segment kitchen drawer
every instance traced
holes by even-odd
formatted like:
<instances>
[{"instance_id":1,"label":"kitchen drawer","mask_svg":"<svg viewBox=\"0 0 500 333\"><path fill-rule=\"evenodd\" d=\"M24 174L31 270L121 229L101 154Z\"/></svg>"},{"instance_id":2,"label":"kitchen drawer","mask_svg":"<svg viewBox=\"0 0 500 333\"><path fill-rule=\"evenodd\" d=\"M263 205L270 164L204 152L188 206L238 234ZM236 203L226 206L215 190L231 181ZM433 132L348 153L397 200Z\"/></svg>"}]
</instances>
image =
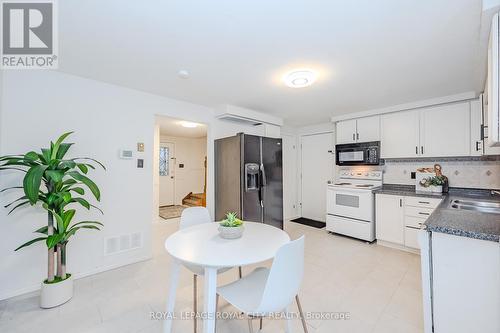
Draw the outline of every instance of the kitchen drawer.
<instances>
[{"instance_id":1,"label":"kitchen drawer","mask_svg":"<svg viewBox=\"0 0 500 333\"><path fill-rule=\"evenodd\" d=\"M420 247L418 241L418 235L420 231L421 230L410 227L405 227L405 246L411 248L420 249Z\"/></svg>"},{"instance_id":2,"label":"kitchen drawer","mask_svg":"<svg viewBox=\"0 0 500 333\"><path fill-rule=\"evenodd\" d=\"M434 210L433 208L423 208L419 207L405 206L405 216L409 216L426 219L431 215Z\"/></svg>"},{"instance_id":3,"label":"kitchen drawer","mask_svg":"<svg viewBox=\"0 0 500 333\"><path fill-rule=\"evenodd\" d=\"M404 218L406 227L412 227L420 229L423 223L425 223L425 222L427 218L416 217L410 216L405 216Z\"/></svg>"},{"instance_id":4,"label":"kitchen drawer","mask_svg":"<svg viewBox=\"0 0 500 333\"><path fill-rule=\"evenodd\" d=\"M442 199L431 198L421 197L412 197L408 196L406 197L405 198L405 205L410 206L428 208L436 208L440 203Z\"/></svg>"}]
</instances>

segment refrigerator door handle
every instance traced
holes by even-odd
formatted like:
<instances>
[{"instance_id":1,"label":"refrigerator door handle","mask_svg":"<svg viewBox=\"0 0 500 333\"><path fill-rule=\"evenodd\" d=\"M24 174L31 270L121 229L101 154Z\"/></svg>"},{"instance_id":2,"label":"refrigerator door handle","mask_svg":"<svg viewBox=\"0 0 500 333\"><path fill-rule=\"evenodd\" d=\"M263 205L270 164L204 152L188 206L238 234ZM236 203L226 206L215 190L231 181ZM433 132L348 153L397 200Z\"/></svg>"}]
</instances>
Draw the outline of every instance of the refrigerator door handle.
<instances>
[{"instance_id":1,"label":"refrigerator door handle","mask_svg":"<svg viewBox=\"0 0 500 333\"><path fill-rule=\"evenodd\" d=\"M263 200L262 193L263 189L262 185L260 185L258 191L258 198L260 206L263 208Z\"/></svg>"},{"instance_id":2,"label":"refrigerator door handle","mask_svg":"<svg viewBox=\"0 0 500 333\"><path fill-rule=\"evenodd\" d=\"M263 163L262 162L260 166L261 174L261 179L262 177L261 182L262 186L267 186L267 182L266 175Z\"/></svg>"},{"instance_id":3,"label":"refrigerator door handle","mask_svg":"<svg viewBox=\"0 0 500 333\"><path fill-rule=\"evenodd\" d=\"M264 191L263 187L267 185L267 181L264 167L263 163L261 163L260 168L260 174L259 199L261 208L264 208L263 189Z\"/></svg>"}]
</instances>

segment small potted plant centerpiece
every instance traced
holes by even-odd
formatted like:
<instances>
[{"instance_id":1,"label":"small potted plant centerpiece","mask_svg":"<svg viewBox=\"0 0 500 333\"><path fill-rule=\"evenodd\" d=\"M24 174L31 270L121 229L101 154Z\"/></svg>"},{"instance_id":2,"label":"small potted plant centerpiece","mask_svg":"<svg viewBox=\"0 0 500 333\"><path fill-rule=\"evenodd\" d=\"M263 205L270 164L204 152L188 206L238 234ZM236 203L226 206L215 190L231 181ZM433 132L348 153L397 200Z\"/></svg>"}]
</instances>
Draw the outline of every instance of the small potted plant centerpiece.
<instances>
[{"instance_id":1,"label":"small potted plant centerpiece","mask_svg":"<svg viewBox=\"0 0 500 333\"><path fill-rule=\"evenodd\" d=\"M425 191L427 191L435 193L442 193L443 191L443 186L445 182L445 180L443 176L431 176L433 177L423 178L419 183L423 189L424 187Z\"/></svg>"},{"instance_id":2,"label":"small potted plant centerpiece","mask_svg":"<svg viewBox=\"0 0 500 333\"><path fill-rule=\"evenodd\" d=\"M229 239L234 239L239 238L242 236L244 229L243 221L238 218L236 213L230 212L226 214L226 219L220 222L218 229L219 230L219 234L222 238Z\"/></svg>"}]
</instances>

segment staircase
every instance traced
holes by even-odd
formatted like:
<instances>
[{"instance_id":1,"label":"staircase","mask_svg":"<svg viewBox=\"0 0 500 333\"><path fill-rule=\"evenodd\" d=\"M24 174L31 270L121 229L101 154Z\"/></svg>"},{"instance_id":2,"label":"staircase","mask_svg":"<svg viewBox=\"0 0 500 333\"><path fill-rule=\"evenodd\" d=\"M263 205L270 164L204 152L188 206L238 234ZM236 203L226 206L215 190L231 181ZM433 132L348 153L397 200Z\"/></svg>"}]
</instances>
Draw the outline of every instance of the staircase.
<instances>
[{"instance_id":1,"label":"staircase","mask_svg":"<svg viewBox=\"0 0 500 333\"><path fill-rule=\"evenodd\" d=\"M204 184L203 193L195 193L191 192L189 193L183 198L182 203L183 205L191 207L197 206L201 206L206 207L206 195L207 173L207 158L205 155L204 166Z\"/></svg>"},{"instance_id":2,"label":"staircase","mask_svg":"<svg viewBox=\"0 0 500 333\"><path fill-rule=\"evenodd\" d=\"M206 206L206 197L205 193L195 193L191 192L185 196L182 201L183 205L192 207L197 206Z\"/></svg>"}]
</instances>

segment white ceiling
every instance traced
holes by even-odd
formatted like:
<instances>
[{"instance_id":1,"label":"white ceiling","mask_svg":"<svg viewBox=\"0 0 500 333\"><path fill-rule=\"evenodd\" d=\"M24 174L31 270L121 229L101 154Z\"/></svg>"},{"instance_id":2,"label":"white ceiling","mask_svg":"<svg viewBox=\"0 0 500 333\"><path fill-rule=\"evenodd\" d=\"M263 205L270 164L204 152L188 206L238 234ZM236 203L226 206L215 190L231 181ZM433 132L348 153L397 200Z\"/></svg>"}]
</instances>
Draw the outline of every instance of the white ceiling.
<instances>
[{"instance_id":1,"label":"white ceiling","mask_svg":"<svg viewBox=\"0 0 500 333\"><path fill-rule=\"evenodd\" d=\"M179 1L65 0L59 2L60 70L69 73L209 106L232 104L282 116L289 125L304 125L327 121L331 116L470 91L480 92L484 78L484 50L479 48L481 0L329 0L307 0L201 1L185 0ZM320 77L313 86L301 90L285 87L280 80L285 71L296 67L308 67L320 72ZM192 76L187 80L178 78L177 71L187 69Z\"/></svg>"},{"instance_id":2,"label":"white ceiling","mask_svg":"<svg viewBox=\"0 0 500 333\"><path fill-rule=\"evenodd\" d=\"M187 128L182 126L182 120L170 118L169 117L157 116L156 121L160 128L160 135L165 136L179 137L192 138L201 138L207 136L207 129L206 125L202 124L198 124L198 126L194 128Z\"/></svg>"}]
</instances>

